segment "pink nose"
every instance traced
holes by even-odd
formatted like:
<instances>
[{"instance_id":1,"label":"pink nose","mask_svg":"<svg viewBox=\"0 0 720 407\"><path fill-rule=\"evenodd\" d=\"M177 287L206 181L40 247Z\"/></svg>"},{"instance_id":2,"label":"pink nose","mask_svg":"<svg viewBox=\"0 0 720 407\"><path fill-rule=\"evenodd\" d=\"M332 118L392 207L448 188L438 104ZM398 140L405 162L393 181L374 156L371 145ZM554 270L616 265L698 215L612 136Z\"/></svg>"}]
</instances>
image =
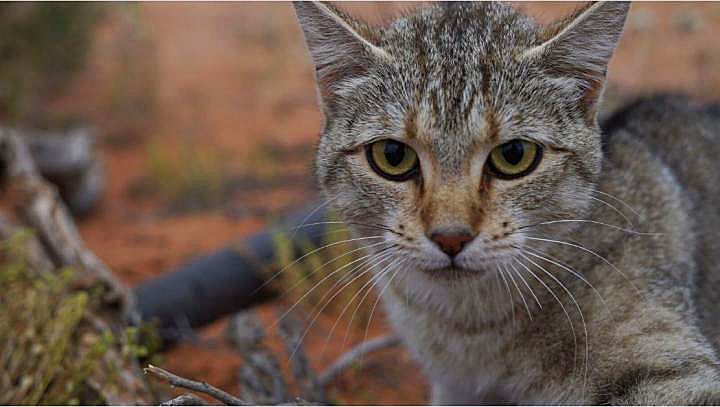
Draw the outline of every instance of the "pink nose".
<instances>
[{"instance_id":1,"label":"pink nose","mask_svg":"<svg viewBox=\"0 0 720 407\"><path fill-rule=\"evenodd\" d=\"M456 256L462 250L466 243L470 242L474 237L472 233L468 230L462 229L452 229L454 230L438 231L434 232L430 235L430 239L436 243L441 250L449 256L452 257Z\"/></svg>"}]
</instances>

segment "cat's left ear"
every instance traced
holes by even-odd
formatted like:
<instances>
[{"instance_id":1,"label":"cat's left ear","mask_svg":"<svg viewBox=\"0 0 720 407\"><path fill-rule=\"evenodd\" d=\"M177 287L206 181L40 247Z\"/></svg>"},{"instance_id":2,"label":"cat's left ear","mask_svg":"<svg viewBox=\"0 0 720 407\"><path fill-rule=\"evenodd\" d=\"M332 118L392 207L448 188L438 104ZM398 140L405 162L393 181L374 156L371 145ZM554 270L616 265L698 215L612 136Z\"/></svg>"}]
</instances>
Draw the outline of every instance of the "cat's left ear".
<instances>
[{"instance_id":1,"label":"cat's left ear","mask_svg":"<svg viewBox=\"0 0 720 407\"><path fill-rule=\"evenodd\" d=\"M327 107L332 104L337 92L345 81L362 75L379 62L391 59L388 53L377 45L376 32L369 26L345 14L330 4L314 1L295 1L293 4L305 37L307 45L315 65L317 83L323 105Z\"/></svg>"},{"instance_id":2,"label":"cat's left ear","mask_svg":"<svg viewBox=\"0 0 720 407\"><path fill-rule=\"evenodd\" d=\"M611 1L591 3L578 10L567 18L548 27L543 33L544 41L539 45L525 51L520 57L538 59L551 75L572 80L583 90L582 101L589 119L594 120L597 113L597 107L604 88L607 67L621 35L630 5L630 2L620 2Z\"/></svg>"}]
</instances>

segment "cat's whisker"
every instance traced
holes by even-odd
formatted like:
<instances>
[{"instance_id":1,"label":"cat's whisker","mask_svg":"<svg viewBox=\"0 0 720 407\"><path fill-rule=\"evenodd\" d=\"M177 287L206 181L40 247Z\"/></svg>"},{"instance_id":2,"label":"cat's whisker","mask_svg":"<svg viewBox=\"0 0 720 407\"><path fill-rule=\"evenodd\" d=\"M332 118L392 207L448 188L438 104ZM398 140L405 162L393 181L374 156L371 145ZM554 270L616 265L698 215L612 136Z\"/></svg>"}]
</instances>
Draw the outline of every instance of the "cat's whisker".
<instances>
[{"instance_id":1,"label":"cat's whisker","mask_svg":"<svg viewBox=\"0 0 720 407\"><path fill-rule=\"evenodd\" d=\"M594 188L587 188L591 193L595 193L603 195L609 198L614 200L622 205L633 213L638 219L642 219L642 217L638 211L637 211L630 205L625 201L619 198L614 195L598 190Z\"/></svg>"},{"instance_id":2,"label":"cat's whisker","mask_svg":"<svg viewBox=\"0 0 720 407\"><path fill-rule=\"evenodd\" d=\"M332 287L325 292L318 302L318 304L311 310L310 315L314 314L313 323L322 312L345 287L335 292L335 288L344 283L347 276L352 277L353 273L364 266L373 262L379 259L385 255L390 256L389 251L395 246L390 246L380 250L379 252L371 255L364 256L352 262L348 263L331 273L334 274L361 260L363 261L335 282ZM330 295L335 293L324 305L323 305L323 301ZM324 282L320 280L313 288L318 286ZM315 313L318 307L322 306L322 308L316 313ZM302 299L299 299L295 304L299 303ZM312 321L311 323L308 325L312 325Z\"/></svg>"},{"instance_id":3,"label":"cat's whisker","mask_svg":"<svg viewBox=\"0 0 720 407\"><path fill-rule=\"evenodd\" d=\"M353 221L320 221L318 222L306 223L292 228L291 230L296 231L303 228L322 225L354 225L361 226L367 228L388 231L398 235L402 234L386 225L380 224L369 224Z\"/></svg>"},{"instance_id":4,"label":"cat's whisker","mask_svg":"<svg viewBox=\"0 0 720 407\"><path fill-rule=\"evenodd\" d=\"M367 286L365 293L356 306L347 325L346 330L341 347L344 348L347 342L352 324L357 313L367 297L371 293L377 282L381 280L385 273L389 272L393 264L391 262L374 276L375 277L368 282L372 284L367 284L362 287L358 291L358 295ZM348 304L349 305L353 302L356 297L353 297ZM345 311L344 309L339 318L341 318Z\"/></svg>"},{"instance_id":5,"label":"cat's whisker","mask_svg":"<svg viewBox=\"0 0 720 407\"><path fill-rule=\"evenodd\" d=\"M339 221L317 221L319 222L305 223L293 227L288 230L295 231L309 227L323 225L345 225L346 223L347 222Z\"/></svg>"},{"instance_id":6,"label":"cat's whisker","mask_svg":"<svg viewBox=\"0 0 720 407\"><path fill-rule=\"evenodd\" d=\"M313 275L330 264L348 255L374 247L381 245L385 245L390 244L386 241L383 241L356 248L352 250L343 253L327 261L321 265L312 270L307 276L308 277ZM320 284L333 275L338 272L342 270L350 265L354 264L360 260L368 257L370 255L367 255L347 263L338 269L330 273L317 284ZM291 287L285 290L282 296L286 296L288 294L298 286L305 281L301 279L301 280L292 285Z\"/></svg>"},{"instance_id":7,"label":"cat's whisker","mask_svg":"<svg viewBox=\"0 0 720 407\"><path fill-rule=\"evenodd\" d=\"M621 211L615 206L597 197L588 194L587 198L597 201L607 206L617 213L619 215L629 224L632 229L635 229L634 223Z\"/></svg>"},{"instance_id":8,"label":"cat's whisker","mask_svg":"<svg viewBox=\"0 0 720 407\"><path fill-rule=\"evenodd\" d=\"M330 303L342 292L356 281L366 274L371 271L370 267L353 278L333 294L331 298L327 300L316 313L317 306L310 312L315 314L314 315L311 321L307 325L302 335L301 340L307 335L319 316ZM386 251L383 253L378 253L379 256L362 264L354 270L356 270L370 262L376 261L375 266L391 256L390 251ZM319 302L321 305L323 300L326 296L323 296ZM329 290L326 294L333 292ZM378 260L381 256L384 259Z\"/></svg>"},{"instance_id":9,"label":"cat's whisker","mask_svg":"<svg viewBox=\"0 0 720 407\"><path fill-rule=\"evenodd\" d=\"M574 347L574 352L575 354L573 359L574 363L573 371L576 371L577 353L577 336L572 319L569 313L563 303L551 288L534 272L526 265L518 259L514 258L515 261L523 268L548 291L551 295L557 302L559 304L569 323L571 331L573 337Z\"/></svg>"},{"instance_id":10,"label":"cat's whisker","mask_svg":"<svg viewBox=\"0 0 720 407\"><path fill-rule=\"evenodd\" d=\"M506 288L509 298L511 309L512 321L513 325L513 329L516 329L516 323L515 318L516 318L514 298L513 298L511 290L506 278L503 272L499 267L499 266L500 265L496 266L496 270L499 274Z\"/></svg>"},{"instance_id":11,"label":"cat's whisker","mask_svg":"<svg viewBox=\"0 0 720 407\"><path fill-rule=\"evenodd\" d=\"M318 287L325 281L335 274L335 272L330 273L322 279L301 296L300 299L295 302L289 309L285 311L282 315L276 322L277 323L281 321L285 317L295 308L308 296ZM380 243L386 243L385 241ZM271 325L275 327L275 324Z\"/></svg>"},{"instance_id":12,"label":"cat's whisker","mask_svg":"<svg viewBox=\"0 0 720 407\"><path fill-rule=\"evenodd\" d=\"M520 256L538 268L559 285L569 296L577 309L583 325L585 340L585 355L584 378L583 390L587 384L589 356L589 340L586 322L581 307L573 294L559 279L543 267L521 252Z\"/></svg>"},{"instance_id":13,"label":"cat's whisker","mask_svg":"<svg viewBox=\"0 0 720 407\"><path fill-rule=\"evenodd\" d=\"M532 288L525 279L520 271L518 271L514 264L510 263L508 265L516 275L520 278L531 294L535 300L540 310L541 308L542 310L542 305L537 296Z\"/></svg>"},{"instance_id":14,"label":"cat's whisker","mask_svg":"<svg viewBox=\"0 0 720 407\"><path fill-rule=\"evenodd\" d=\"M520 297L524 305L528 315L529 319L532 321L533 317L528 304L524 295L520 289L512 274L506 266L507 265L502 265L503 270L504 269L507 274L507 276L510 280L514 286Z\"/></svg>"},{"instance_id":15,"label":"cat's whisker","mask_svg":"<svg viewBox=\"0 0 720 407\"><path fill-rule=\"evenodd\" d=\"M377 284L385 275L391 273L392 266L399 266L407 262L405 259L400 259L400 261L396 263L391 263L387 265L384 269L377 273L379 277L373 282L372 286L365 291L365 295L361 298L350 317L350 322L348 322L348 326L345 332L345 337L343 338L343 342L342 347L345 347L353 321L355 320L355 316L360 309L365 300L370 294L373 290ZM372 317L372 311L369 315L368 320ZM378 295L376 300L380 300L380 295Z\"/></svg>"},{"instance_id":16,"label":"cat's whisker","mask_svg":"<svg viewBox=\"0 0 720 407\"><path fill-rule=\"evenodd\" d=\"M619 273L636 291L641 296L641 292L639 289L632 281L627 275L620 270L612 263L604 257L593 251L579 244L572 243L560 240L549 239L540 237L525 236L526 239L551 243L554 243L576 248L580 250L590 254L599 259L609 266L615 271Z\"/></svg>"},{"instance_id":17,"label":"cat's whisker","mask_svg":"<svg viewBox=\"0 0 720 407\"><path fill-rule=\"evenodd\" d=\"M372 284L373 280L377 279L381 273L377 273L377 274L370 278L367 282L363 284L351 298L343 308L333 324L327 336L321 352L323 355L329 343L329 341L342 318L342 317L352 304L355 299L361 294L364 288ZM392 253L386 253L386 256L369 266L366 270L361 273L361 276L372 272L373 268L377 267L385 261L392 258ZM358 278L354 278L350 283L354 282Z\"/></svg>"},{"instance_id":18,"label":"cat's whisker","mask_svg":"<svg viewBox=\"0 0 720 407\"><path fill-rule=\"evenodd\" d=\"M406 261L402 260L396 265L398 267L393 274L389 277L388 282L378 294L376 300L373 305L371 309L365 329L364 337L363 338L363 342L367 341L369 329L371 325L375 310L381 299L383 294L387 289L390 285L395 277L402 271L402 267ZM359 359L362 360L362 357Z\"/></svg>"},{"instance_id":19,"label":"cat's whisker","mask_svg":"<svg viewBox=\"0 0 720 407\"><path fill-rule=\"evenodd\" d=\"M306 215L303 218L300 222L300 225L293 228L293 232L290 237L291 242L297 232L297 230L304 226L306 221L312 217L316 213L323 208L327 206L339 198L339 196L337 196L326 200L312 210Z\"/></svg>"},{"instance_id":20,"label":"cat's whisker","mask_svg":"<svg viewBox=\"0 0 720 407\"><path fill-rule=\"evenodd\" d=\"M255 294L266 287L284 272L306 258L322 250L342 244L371 239L385 239L385 237L380 235L371 236L347 239L331 243L315 249L305 254L275 273L267 280L252 292L251 295Z\"/></svg>"},{"instance_id":21,"label":"cat's whisker","mask_svg":"<svg viewBox=\"0 0 720 407\"><path fill-rule=\"evenodd\" d=\"M537 223L530 225L521 226L516 229L518 230L525 229L539 226L556 224L567 223L586 223L604 226L615 229L616 230L635 235L644 236L660 236L665 235L665 233L655 232L640 232L633 230L628 229L618 226L598 221L586 219L559 219L561 220L546 221Z\"/></svg>"},{"instance_id":22,"label":"cat's whisker","mask_svg":"<svg viewBox=\"0 0 720 407\"><path fill-rule=\"evenodd\" d=\"M527 246L520 247L518 246L512 246L515 248L522 251L527 254L545 261L563 269L582 281L592 289L599 298L603 304L607 308L607 304L605 300L596 288L580 273L576 271L552 256L537 249Z\"/></svg>"}]
</instances>

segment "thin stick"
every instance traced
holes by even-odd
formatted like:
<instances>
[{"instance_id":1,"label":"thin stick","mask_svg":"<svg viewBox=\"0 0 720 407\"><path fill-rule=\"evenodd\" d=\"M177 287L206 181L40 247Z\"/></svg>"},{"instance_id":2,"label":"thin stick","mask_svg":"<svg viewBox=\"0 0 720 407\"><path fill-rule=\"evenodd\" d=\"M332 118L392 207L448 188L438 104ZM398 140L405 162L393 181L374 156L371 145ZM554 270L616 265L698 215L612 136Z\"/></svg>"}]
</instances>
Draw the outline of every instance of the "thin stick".
<instances>
[{"instance_id":1,"label":"thin stick","mask_svg":"<svg viewBox=\"0 0 720 407\"><path fill-rule=\"evenodd\" d=\"M180 387L208 395L227 405L250 405L250 404L215 387L204 382L200 382L181 377L161 368L149 364L144 370L144 374L150 374L165 380L173 386Z\"/></svg>"},{"instance_id":2,"label":"thin stick","mask_svg":"<svg viewBox=\"0 0 720 407\"><path fill-rule=\"evenodd\" d=\"M401 343L400 337L396 335L384 335L361 343L350 350L341 356L328 368L321 374L318 380L321 386L325 387L331 382L343 371L351 365L358 359L368 353L382 349L396 346Z\"/></svg>"},{"instance_id":3,"label":"thin stick","mask_svg":"<svg viewBox=\"0 0 720 407\"><path fill-rule=\"evenodd\" d=\"M167 401L161 403L160 406L199 406L197 405L203 406L208 404L205 401L194 395L189 393L182 395Z\"/></svg>"}]
</instances>

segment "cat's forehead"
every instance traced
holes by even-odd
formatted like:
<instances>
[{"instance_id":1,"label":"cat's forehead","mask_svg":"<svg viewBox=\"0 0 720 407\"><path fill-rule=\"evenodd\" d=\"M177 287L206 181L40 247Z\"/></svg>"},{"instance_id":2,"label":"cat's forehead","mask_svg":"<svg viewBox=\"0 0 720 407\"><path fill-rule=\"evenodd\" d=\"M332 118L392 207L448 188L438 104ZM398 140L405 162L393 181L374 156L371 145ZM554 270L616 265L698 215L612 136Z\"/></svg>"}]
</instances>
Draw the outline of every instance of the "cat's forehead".
<instances>
[{"instance_id":1,"label":"cat's forehead","mask_svg":"<svg viewBox=\"0 0 720 407\"><path fill-rule=\"evenodd\" d=\"M372 92L387 96L384 112L391 116L392 130L428 146L440 161L451 167L460 166L475 144L489 144L499 141L497 127L510 120L515 112L515 106L504 102L502 93L513 93L514 82L512 64L514 50L525 48L536 40L536 29L533 22L507 5L492 3L431 6L420 10L416 14L397 20L388 30L385 45L396 60L390 74L379 81L393 92Z\"/></svg>"},{"instance_id":2,"label":"cat's forehead","mask_svg":"<svg viewBox=\"0 0 720 407\"><path fill-rule=\"evenodd\" d=\"M516 49L524 49L537 41L537 26L532 19L506 4L496 2L458 3L453 2L439 4L419 9L416 13L397 19L384 33L385 47L392 48L391 53L405 56L426 57L428 63L457 60L456 62L472 63L472 58L502 57Z\"/></svg>"}]
</instances>

